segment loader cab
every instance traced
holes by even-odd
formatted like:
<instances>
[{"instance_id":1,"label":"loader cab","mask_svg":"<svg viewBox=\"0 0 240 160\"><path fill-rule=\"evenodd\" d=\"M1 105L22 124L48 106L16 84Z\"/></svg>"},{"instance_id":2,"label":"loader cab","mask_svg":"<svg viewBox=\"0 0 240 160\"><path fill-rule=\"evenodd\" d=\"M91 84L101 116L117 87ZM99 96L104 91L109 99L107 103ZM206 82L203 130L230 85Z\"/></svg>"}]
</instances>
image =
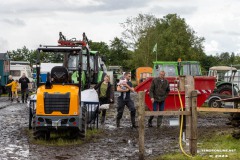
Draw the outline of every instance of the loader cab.
<instances>
[{"instance_id":1,"label":"loader cab","mask_svg":"<svg viewBox=\"0 0 240 160\"><path fill-rule=\"evenodd\" d=\"M41 52L46 52L50 54L62 54L64 58L63 66L57 66L53 67L47 76L47 79L56 83L65 83L67 82L66 77L69 81L69 74L71 74L77 71L80 73L82 69L82 65L79 64L79 59L81 59L82 55L82 47L68 47L50 46L42 46L38 48L39 56L40 58ZM40 77L41 69L40 71L41 65L41 64L38 59L38 63L36 66L36 72L37 86L45 85L45 83L40 81ZM79 83L75 83L75 85L79 85L79 88L81 88ZM65 80L60 80L60 79L64 79ZM82 77L78 78L81 79L81 78Z\"/></svg>"},{"instance_id":2,"label":"loader cab","mask_svg":"<svg viewBox=\"0 0 240 160\"><path fill-rule=\"evenodd\" d=\"M82 51L82 74L81 76L83 88L89 88L90 84L96 84L100 82L102 80L103 76L106 72L106 66L99 55L99 52L97 51L89 51L86 49ZM79 56L73 54L69 54L68 56L68 60L67 64L70 71L76 69L79 63ZM76 72L72 72L72 78L74 82L74 83L78 83L78 78L79 76L78 71L74 71Z\"/></svg>"}]
</instances>

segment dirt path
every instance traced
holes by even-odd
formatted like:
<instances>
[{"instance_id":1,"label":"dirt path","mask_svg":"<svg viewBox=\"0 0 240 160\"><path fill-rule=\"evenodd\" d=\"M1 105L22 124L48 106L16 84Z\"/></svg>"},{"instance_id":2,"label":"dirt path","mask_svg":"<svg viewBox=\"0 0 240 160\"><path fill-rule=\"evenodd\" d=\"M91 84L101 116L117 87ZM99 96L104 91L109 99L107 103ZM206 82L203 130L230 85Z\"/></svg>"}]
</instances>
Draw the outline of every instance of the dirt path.
<instances>
[{"instance_id":1,"label":"dirt path","mask_svg":"<svg viewBox=\"0 0 240 160\"><path fill-rule=\"evenodd\" d=\"M102 136L89 143L81 145L68 146L64 147L59 147L39 145L29 143L29 138L27 133L28 121L28 108L26 104L12 104L9 102L4 102L4 98L0 97L0 108L3 107L0 111L0 159L20 159L43 160L47 159L52 160L74 159L81 160L94 160L107 159L118 160L138 159L138 146L137 142L138 134L137 129L130 129L130 118L128 109L126 107L120 128L116 128L115 122L116 110L116 105L108 111L106 123L104 126L100 126L104 131L104 136ZM145 139L146 157L150 158L155 156L164 154L170 152L179 151L178 142L179 128L176 126L170 126L169 121L171 117L164 117L163 121L163 125L160 129L155 127L151 128L146 128ZM199 136L209 136L214 131L220 131L230 128L224 124L228 121L225 114L212 114L202 113L199 115L198 130ZM153 125L156 125L156 119L154 119Z\"/></svg>"}]
</instances>

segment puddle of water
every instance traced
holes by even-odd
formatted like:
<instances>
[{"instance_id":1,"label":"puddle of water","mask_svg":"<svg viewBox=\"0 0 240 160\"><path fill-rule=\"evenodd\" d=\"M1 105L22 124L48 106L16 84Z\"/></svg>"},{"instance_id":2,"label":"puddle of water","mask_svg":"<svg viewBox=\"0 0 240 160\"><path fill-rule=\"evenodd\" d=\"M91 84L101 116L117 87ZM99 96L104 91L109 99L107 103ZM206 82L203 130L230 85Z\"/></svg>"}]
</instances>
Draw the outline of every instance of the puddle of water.
<instances>
[{"instance_id":1,"label":"puddle of water","mask_svg":"<svg viewBox=\"0 0 240 160\"><path fill-rule=\"evenodd\" d=\"M173 119L169 119L170 126L179 126L179 119L177 118L171 118Z\"/></svg>"}]
</instances>

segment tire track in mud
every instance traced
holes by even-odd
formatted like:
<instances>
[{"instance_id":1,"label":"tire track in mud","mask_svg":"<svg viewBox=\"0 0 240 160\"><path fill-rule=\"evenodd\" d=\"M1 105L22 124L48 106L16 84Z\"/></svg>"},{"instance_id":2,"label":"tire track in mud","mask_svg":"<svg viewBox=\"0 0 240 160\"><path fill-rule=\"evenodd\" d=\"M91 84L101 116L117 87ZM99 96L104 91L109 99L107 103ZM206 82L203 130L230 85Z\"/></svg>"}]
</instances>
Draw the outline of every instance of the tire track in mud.
<instances>
[{"instance_id":1,"label":"tire track in mud","mask_svg":"<svg viewBox=\"0 0 240 160\"><path fill-rule=\"evenodd\" d=\"M26 104L14 103L16 102L3 101L3 97L1 97L0 112L0 131L1 129L0 136L0 158L1 160L16 159L25 160L23 159L28 159L29 148L28 143L28 139L24 132L27 125L27 120L26 122L27 117L26 113L27 109Z\"/></svg>"},{"instance_id":2,"label":"tire track in mud","mask_svg":"<svg viewBox=\"0 0 240 160\"><path fill-rule=\"evenodd\" d=\"M27 159L34 160L43 160L47 159L52 160L63 160L68 159L75 160L96 160L105 159L120 160L138 159L138 130L130 128L130 117L128 109L125 107L124 115L121 121L121 128L116 128L116 104L107 111L106 125L99 127L104 129L104 134L98 137L96 137L88 143L80 145L74 145L61 147L32 144L29 142L29 138L27 133L28 121L28 108L26 104L13 103L5 104L1 101L0 106L6 106L0 110L0 159L18 159L23 160ZM163 117L163 126L159 128L154 127L149 129L146 125L145 132L145 140L146 158L149 159L155 156L162 155L171 152L180 152L178 142L179 130L179 126L169 126L169 119L174 117ZM216 114L200 113L198 117L198 128L199 136L211 137L212 131L220 131L229 128L224 124L227 120L226 115L222 114ZM156 126L156 117L153 122L153 125ZM147 117L144 123L147 124Z\"/></svg>"}]
</instances>

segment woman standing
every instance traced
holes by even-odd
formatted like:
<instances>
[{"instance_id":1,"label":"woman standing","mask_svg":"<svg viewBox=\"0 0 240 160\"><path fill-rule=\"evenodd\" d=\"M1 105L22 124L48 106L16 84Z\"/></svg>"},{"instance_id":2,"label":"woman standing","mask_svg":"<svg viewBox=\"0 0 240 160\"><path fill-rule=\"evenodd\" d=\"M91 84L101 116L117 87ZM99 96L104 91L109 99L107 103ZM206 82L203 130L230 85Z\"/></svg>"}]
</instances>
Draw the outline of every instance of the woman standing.
<instances>
[{"instance_id":1,"label":"woman standing","mask_svg":"<svg viewBox=\"0 0 240 160\"><path fill-rule=\"evenodd\" d=\"M112 86L110 83L110 76L108 75L107 74L104 78L104 80L97 84L94 88L97 92L99 97L99 101L100 105L105 104L113 103L114 95L113 91ZM106 115L106 109L103 109L102 112L101 124L104 124Z\"/></svg>"}]
</instances>

